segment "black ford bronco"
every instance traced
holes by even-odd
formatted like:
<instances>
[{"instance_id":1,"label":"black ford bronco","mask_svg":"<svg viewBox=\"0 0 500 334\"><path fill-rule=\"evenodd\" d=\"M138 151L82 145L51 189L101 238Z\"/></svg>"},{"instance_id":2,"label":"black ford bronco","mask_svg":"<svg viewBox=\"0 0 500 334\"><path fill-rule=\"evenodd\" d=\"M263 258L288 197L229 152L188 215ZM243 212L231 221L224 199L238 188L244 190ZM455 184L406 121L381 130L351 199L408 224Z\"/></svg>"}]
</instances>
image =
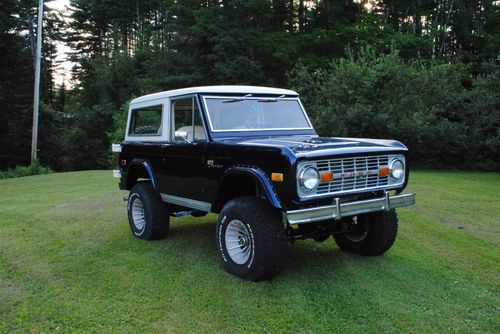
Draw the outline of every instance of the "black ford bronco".
<instances>
[{"instance_id":1,"label":"black ford bronco","mask_svg":"<svg viewBox=\"0 0 500 334\"><path fill-rule=\"evenodd\" d=\"M216 243L223 266L229 273L254 281L269 279L278 274L283 264L288 242L309 238L322 242L332 236L341 250L368 256L380 255L391 247L396 238L398 223L395 208L415 204L415 194L401 194L408 181L408 150L402 143L392 140L341 138L324 138L317 135L295 91L282 89L246 86L208 86L166 91L137 98L131 101L124 142L113 145L113 152L119 152L119 170L114 170L114 176L120 178L120 189L129 190L127 210L131 230L136 237L149 240L166 237L169 227L169 218L190 214L197 217L210 213L219 213L216 229Z\"/></svg>"}]
</instances>

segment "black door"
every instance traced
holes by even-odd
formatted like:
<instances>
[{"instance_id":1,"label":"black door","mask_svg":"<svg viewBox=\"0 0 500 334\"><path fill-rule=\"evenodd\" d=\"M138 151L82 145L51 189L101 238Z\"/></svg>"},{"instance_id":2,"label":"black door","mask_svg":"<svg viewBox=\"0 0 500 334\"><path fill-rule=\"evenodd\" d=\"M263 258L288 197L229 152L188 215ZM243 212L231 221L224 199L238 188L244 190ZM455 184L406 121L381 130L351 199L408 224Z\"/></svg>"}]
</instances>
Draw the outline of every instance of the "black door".
<instances>
[{"instance_id":1,"label":"black door","mask_svg":"<svg viewBox=\"0 0 500 334\"><path fill-rule=\"evenodd\" d=\"M162 145L162 168L159 183L161 192L168 195L172 195L190 200L202 201L206 201L205 185L206 181L204 155L207 142L206 135L195 95L171 101L170 126L171 138L169 142Z\"/></svg>"},{"instance_id":2,"label":"black door","mask_svg":"<svg viewBox=\"0 0 500 334\"><path fill-rule=\"evenodd\" d=\"M176 143L172 143L163 145L162 150L162 167L160 185L160 191L163 193L200 201L206 201L205 188L205 184L204 153L206 142L186 143Z\"/></svg>"}]
</instances>

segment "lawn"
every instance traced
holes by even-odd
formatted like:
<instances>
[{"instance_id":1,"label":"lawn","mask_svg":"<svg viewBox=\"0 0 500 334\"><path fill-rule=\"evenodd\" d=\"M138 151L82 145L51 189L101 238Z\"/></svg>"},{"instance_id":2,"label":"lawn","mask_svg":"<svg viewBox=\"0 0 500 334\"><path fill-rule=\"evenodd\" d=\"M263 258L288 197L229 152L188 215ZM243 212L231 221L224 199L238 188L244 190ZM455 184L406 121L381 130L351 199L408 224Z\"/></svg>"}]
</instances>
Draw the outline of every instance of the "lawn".
<instances>
[{"instance_id":1,"label":"lawn","mask_svg":"<svg viewBox=\"0 0 500 334\"><path fill-rule=\"evenodd\" d=\"M110 171L92 171L35 176L0 181L0 333L25 332L145 332L232 332L370 333L429 332L500 332L500 174L429 171L413 171L408 191L417 191L417 206L399 209L400 228L398 238L392 249L382 257L368 258L342 253L329 238L324 244L305 240L291 245L285 271L273 281L256 283L247 282L227 274L219 263L214 241L216 216L175 218L171 222L171 235L165 240L149 242L134 238L129 231L125 204Z\"/></svg>"}]
</instances>

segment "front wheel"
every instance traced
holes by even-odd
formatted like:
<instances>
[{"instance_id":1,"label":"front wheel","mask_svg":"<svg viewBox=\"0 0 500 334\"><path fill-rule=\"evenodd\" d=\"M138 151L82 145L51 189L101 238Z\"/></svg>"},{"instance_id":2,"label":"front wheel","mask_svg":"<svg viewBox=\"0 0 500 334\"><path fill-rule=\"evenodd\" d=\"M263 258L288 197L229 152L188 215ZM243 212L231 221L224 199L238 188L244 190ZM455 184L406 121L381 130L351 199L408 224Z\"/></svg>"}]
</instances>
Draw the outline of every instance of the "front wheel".
<instances>
[{"instance_id":1,"label":"front wheel","mask_svg":"<svg viewBox=\"0 0 500 334\"><path fill-rule=\"evenodd\" d=\"M258 281L272 278L280 272L284 259L287 245L285 232L281 219L281 212L271 207L265 200L254 197L241 197L229 201L222 210L219 216L216 230L217 246L223 266L229 273L251 281Z\"/></svg>"},{"instance_id":2,"label":"front wheel","mask_svg":"<svg viewBox=\"0 0 500 334\"><path fill-rule=\"evenodd\" d=\"M352 228L350 231L342 234L334 234L334 239L341 250L362 255L371 256L376 256L384 253L392 246L396 238L398 227L398 220L395 210L391 210L362 215L349 218L349 223Z\"/></svg>"}]
</instances>

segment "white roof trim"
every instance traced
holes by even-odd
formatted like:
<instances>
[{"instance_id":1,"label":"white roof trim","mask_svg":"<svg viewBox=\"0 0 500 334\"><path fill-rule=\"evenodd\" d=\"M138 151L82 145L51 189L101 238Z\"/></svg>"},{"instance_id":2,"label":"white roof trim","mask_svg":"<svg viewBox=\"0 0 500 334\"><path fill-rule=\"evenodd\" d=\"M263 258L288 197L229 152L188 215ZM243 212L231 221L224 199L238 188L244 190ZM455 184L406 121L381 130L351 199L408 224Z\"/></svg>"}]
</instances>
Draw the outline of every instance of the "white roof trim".
<instances>
[{"instance_id":1,"label":"white roof trim","mask_svg":"<svg viewBox=\"0 0 500 334\"><path fill-rule=\"evenodd\" d=\"M289 95L299 95L294 91L285 89L266 87L237 85L239 86L231 85L224 85L222 86L205 86L186 88L160 92L139 97L131 101L132 104L166 98L177 96L199 93L222 93L220 94L229 93L254 94L266 94Z\"/></svg>"}]
</instances>

